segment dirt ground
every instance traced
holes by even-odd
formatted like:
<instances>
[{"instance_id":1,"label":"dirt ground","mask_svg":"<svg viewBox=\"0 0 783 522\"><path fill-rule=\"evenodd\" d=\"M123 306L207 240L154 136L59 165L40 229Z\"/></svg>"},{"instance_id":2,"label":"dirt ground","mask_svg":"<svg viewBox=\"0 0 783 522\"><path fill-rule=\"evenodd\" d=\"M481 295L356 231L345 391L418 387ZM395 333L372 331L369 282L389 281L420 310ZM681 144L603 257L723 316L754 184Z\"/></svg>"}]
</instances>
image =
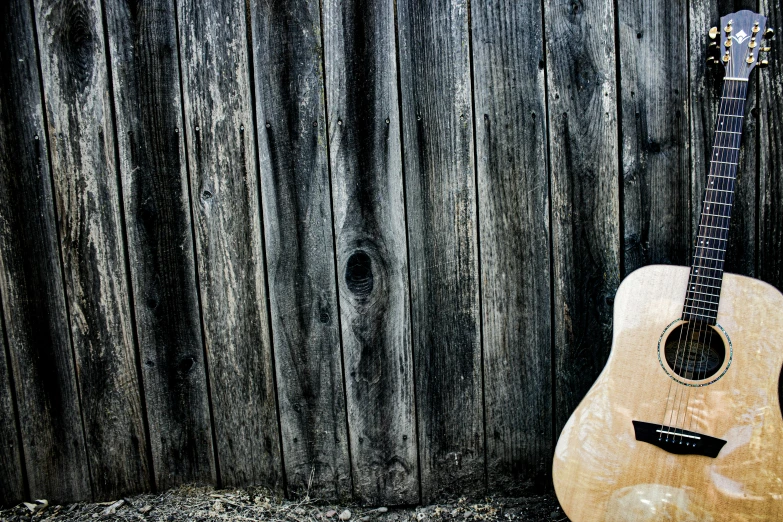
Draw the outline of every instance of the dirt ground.
<instances>
[{"instance_id":1,"label":"dirt ground","mask_svg":"<svg viewBox=\"0 0 783 522\"><path fill-rule=\"evenodd\" d=\"M77 503L66 505L50 505L45 501L33 501L0 511L0 522L79 521L101 521L110 520L155 522L200 521L238 521L335 522L475 521L568 522L554 495L542 495L519 498L488 498L478 502L459 499L423 507L393 508L380 507L376 508L321 503L315 500L288 501L273 497L264 489L215 490L210 488L188 486L158 494L140 495L102 503Z\"/></svg>"}]
</instances>

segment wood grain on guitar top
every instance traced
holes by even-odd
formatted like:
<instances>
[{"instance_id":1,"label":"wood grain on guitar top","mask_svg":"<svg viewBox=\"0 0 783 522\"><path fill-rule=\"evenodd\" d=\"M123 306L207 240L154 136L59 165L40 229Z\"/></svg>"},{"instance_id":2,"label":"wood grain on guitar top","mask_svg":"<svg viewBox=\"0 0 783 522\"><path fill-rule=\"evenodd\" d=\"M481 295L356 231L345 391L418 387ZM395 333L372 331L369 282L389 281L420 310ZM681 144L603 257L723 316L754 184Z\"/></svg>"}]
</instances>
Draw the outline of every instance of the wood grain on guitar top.
<instances>
[{"instance_id":1,"label":"wood grain on guitar top","mask_svg":"<svg viewBox=\"0 0 783 522\"><path fill-rule=\"evenodd\" d=\"M783 520L783 425L777 392L778 379L783 361L783 295L773 287L758 280L731 274L725 274L717 320L730 339L733 353L730 366L722 377L708 386L686 387L669 379L656 355L658 342L667 325L680 317L689 275L689 267L651 266L635 271L621 285L615 301L613 348L605 369L564 428L556 448L553 471L556 492L567 515L575 522L637 522L667 520L703 522ZM662 424L670 383L676 388L689 390L687 405L688 425L677 426L728 441L716 458L694 455L675 455L650 444L636 440L632 420Z\"/></svg>"}]
</instances>

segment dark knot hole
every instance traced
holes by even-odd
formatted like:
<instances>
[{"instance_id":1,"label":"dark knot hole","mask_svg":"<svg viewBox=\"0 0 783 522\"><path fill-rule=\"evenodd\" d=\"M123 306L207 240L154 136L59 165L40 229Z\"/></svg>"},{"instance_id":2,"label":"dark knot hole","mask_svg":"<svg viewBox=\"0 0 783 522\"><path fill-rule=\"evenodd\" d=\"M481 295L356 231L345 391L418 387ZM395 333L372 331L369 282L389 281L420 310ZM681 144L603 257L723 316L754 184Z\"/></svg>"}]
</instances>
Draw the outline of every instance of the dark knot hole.
<instances>
[{"instance_id":1,"label":"dark knot hole","mask_svg":"<svg viewBox=\"0 0 783 522\"><path fill-rule=\"evenodd\" d=\"M366 252L359 250L350 256L348 260L345 273L346 285L350 291L358 296L363 297L369 295L373 289L373 284L372 261L370 257Z\"/></svg>"}]
</instances>

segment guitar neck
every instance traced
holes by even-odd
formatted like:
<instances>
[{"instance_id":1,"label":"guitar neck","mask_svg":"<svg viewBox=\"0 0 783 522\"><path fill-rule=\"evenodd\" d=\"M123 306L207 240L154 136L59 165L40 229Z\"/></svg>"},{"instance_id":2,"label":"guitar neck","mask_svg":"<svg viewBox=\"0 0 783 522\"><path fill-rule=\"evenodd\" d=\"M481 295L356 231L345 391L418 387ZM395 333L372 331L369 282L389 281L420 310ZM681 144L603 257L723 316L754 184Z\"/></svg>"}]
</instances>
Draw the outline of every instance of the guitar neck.
<instances>
[{"instance_id":1,"label":"guitar neck","mask_svg":"<svg viewBox=\"0 0 783 522\"><path fill-rule=\"evenodd\" d=\"M683 320L693 320L714 325L717 316L731 213L733 203L745 105L748 86L748 80L725 78L723 86L723 93L720 101L706 190L702 206L688 288L682 316Z\"/></svg>"}]
</instances>

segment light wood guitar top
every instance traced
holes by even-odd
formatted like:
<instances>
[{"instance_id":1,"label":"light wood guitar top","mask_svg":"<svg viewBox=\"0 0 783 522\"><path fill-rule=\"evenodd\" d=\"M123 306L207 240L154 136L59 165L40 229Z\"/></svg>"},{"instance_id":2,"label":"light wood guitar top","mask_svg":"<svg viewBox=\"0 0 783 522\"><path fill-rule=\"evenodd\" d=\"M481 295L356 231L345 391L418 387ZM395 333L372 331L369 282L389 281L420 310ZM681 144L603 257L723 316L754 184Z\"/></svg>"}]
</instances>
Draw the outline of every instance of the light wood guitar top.
<instances>
[{"instance_id":1,"label":"light wood guitar top","mask_svg":"<svg viewBox=\"0 0 783 522\"><path fill-rule=\"evenodd\" d=\"M557 496L572 522L621 522L672 521L706 522L783 521L783 422L778 397L778 381L783 363L783 295L770 285L751 278L730 274L724 276L717 321L725 333L724 340L729 348L721 377L707 386L686 386L672 379L665 370L666 362L658 359L658 345L665 330L680 318L689 278L689 267L649 266L632 273L621 285L615 301L613 345L605 369L563 429L557 444L553 466L553 477ZM636 438L632 420L663 424L670 389L684 397L682 413L688 424L677 427L727 441L716 457L674 454Z\"/></svg>"}]
</instances>

